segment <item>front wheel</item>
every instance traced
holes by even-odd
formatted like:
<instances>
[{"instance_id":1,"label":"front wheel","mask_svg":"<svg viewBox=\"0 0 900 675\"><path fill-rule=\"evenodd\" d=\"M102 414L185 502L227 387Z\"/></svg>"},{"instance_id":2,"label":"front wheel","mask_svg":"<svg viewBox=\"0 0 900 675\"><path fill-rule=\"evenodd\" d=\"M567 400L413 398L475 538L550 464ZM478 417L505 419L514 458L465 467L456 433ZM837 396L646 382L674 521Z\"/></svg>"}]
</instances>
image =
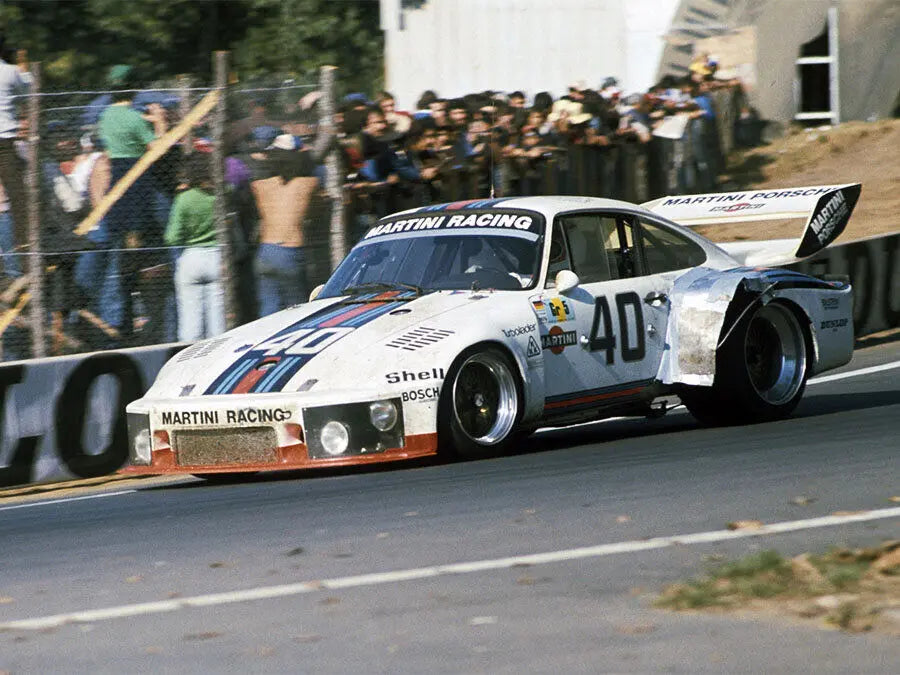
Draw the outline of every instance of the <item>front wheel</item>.
<instances>
[{"instance_id":1,"label":"front wheel","mask_svg":"<svg viewBox=\"0 0 900 675\"><path fill-rule=\"evenodd\" d=\"M796 408L804 392L807 376L808 353L806 333L795 313L785 304L772 302L746 312L739 320L717 354L715 381L713 387L684 387L681 397L689 411L701 422L707 424L741 424L776 420L786 417Z\"/></svg>"},{"instance_id":2,"label":"front wheel","mask_svg":"<svg viewBox=\"0 0 900 675\"><path fill-rule=\"evenodd\" d=\"M438 441L443 454L467 458L477 458L501 454L507 450L517 436L517 427L521 414L521 400L519 382L510 358L497 348L481 347L464 352L451 368L442 390L438 414Z\"/></svg>"}]
</instances>

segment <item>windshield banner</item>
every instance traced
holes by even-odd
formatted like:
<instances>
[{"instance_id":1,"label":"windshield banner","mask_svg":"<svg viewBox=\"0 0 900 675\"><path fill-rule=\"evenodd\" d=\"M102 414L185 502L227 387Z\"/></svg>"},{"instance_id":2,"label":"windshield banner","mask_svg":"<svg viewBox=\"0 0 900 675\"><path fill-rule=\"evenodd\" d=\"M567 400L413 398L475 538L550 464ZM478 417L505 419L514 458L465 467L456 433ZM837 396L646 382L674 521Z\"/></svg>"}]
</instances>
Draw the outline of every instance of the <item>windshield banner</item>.
<instances>
[{"instance_id":1,"label":"windshield banner","mask_svg":"<svg viewBox=\"0 0 900 675\"><path fill-rule=\"evenodd\" d=\"M464 213L432 215L422 216L418 215L377 224L367 232L363 239L367 240L382 236L421 231L454 230L464 233L468 230L502 230L540 235L542 219L538 214L529 214L503 211L501 212Z\"/></svg>"}]
</instances>

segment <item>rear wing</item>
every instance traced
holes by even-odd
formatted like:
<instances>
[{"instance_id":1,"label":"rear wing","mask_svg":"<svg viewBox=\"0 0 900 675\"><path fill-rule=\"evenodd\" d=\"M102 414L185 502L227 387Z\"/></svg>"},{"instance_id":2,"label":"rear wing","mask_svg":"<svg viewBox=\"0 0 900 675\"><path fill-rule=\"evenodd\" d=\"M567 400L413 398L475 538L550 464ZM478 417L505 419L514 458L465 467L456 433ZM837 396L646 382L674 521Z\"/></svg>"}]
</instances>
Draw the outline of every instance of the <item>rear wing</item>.
<instances>
[{"instance_id":1,"label":"rear wing","mask_svg":"<svg viewBox=\"0 0 900 675\"><path fill-rule=\"evenodd\" d=\"M751 191L663 197L643 204L645 208L684 226L692 226L767 220L806 219L802 238L795 241L796 249L786 256L783 247L778 259L792 258L797 260L810 257L830 244L842 233L858 200L861 190L861 183L844 185L752 190ZM758 250L764 247L765 242L759 242Z\"/></svg>"}]
</instances>

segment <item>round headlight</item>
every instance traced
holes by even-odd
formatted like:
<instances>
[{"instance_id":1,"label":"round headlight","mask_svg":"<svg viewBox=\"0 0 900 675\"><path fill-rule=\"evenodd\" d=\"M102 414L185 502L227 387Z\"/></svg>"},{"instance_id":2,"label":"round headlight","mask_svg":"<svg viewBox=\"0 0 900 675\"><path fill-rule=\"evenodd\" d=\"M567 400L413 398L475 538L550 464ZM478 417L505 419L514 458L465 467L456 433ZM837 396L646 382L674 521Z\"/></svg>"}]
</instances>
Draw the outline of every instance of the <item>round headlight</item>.
<instances>
[{"instance_id":1,"label":"round headlight","mask_svg":"<svg viewBox=\"0 0 900 675\"><path fill-rule=\"evenodd\" d=\"M333 420L326 423L322 428L320 432L320 440L324 450L328 455L335 456L343 454L347 449L349 445L349 430L343 423Z\"/></svg>"},{"instance_id":2,"label":"round headlight","mask_svg":"<svg viewBox=\"0 0 900 675\"><path fill-rule=\"evenodd\" d=\"M398 413L396 405L390 401L378 401L370 404L369 408L370 420L373 426L378 430L382 432L386 432L394 427L397 421Z\"/></svg>"}]
</instances>

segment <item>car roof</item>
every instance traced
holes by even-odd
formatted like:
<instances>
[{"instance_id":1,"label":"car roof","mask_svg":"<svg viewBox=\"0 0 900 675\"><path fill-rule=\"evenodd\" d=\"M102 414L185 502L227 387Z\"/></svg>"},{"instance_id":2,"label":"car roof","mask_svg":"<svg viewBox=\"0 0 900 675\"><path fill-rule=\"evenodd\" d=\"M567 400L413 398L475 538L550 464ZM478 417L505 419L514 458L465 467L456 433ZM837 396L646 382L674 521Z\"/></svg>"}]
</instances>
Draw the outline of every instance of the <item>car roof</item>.
<instances>
[{"instance_id":1,"label":"car roof","mask_svg":"<svg viewBox=\"0 0 900 675\"><path fill-rule=\"evenodd\" d=\"M562 195L543 195L545 196L511 197L488 199L478 199L444 203L415 208L392 214L392 216L407 215L417 213L431 213L449 211L484 209L500 210L505 209L526 209L540 212L546 216L551 216L560 211L579 209L613 209L652 214L639 205L624 201L606 198Z\"/></svg>"}]
</instances>

